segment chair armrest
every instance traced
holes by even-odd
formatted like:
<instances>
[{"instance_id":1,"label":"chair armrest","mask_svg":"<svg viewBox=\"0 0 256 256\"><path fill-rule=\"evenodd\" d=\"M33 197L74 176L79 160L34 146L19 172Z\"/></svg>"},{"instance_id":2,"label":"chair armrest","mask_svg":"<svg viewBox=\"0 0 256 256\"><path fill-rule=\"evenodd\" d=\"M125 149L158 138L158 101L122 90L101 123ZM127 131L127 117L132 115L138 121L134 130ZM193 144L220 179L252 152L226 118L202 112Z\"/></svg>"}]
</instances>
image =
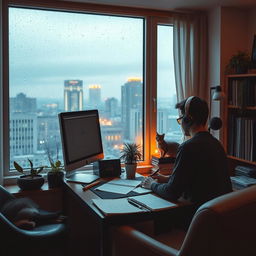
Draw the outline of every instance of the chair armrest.
<instances>
[{"instance_id":1,"label":"chair armrest","mask_svg":"<svg viewBox=\"0 0 256 256\"><path fill-rule=\"evenodd\" d=\"M142 249L148 251L148 255L152 255L171 256L177 256L179 252L179 251L160 242L137 230L129 226L123 226L114 228L113 227L113 231L116 237L117 236L123 238L121 239L127 241L131 246L131 244L135 244L140 248L144 248Z\"/></svg>"},{"instance_id":2,"label":"chair armrest","mask_svg":"<svg viewBox=\"0 0 256 256\"><path fill-rule=\"evenodd\" d=\"M1 213L0 214L0 230L6 234L6 236L9 235L16 238L16 240L23 240L28 239L32 241L35 240L41 240L41 241L50 239L54 237L56 237L64 233L66 228L64 224L55 224L45 225L38 227L35 228L31 230L27 230L21 229L16 226L10 221Z\"/></svg>"}]
</instances>

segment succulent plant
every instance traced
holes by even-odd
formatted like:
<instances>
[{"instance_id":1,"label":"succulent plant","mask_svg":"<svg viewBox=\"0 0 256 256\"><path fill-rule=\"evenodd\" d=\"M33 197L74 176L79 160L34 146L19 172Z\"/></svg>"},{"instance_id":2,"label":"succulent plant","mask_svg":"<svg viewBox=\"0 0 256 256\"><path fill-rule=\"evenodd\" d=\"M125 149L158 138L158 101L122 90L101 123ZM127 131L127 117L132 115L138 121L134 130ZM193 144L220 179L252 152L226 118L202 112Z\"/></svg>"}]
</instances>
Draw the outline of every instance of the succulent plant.
<instances>
[{"instance_id":1,"label":"succulent plant","mask_svg":"<svg viewBox=\"0 0 256 256\"><path fill-rule=\"evenodd\" d=\"M28 159L30 166L30 172L29 176L31 176L33 178L41 172L44 168L44 166L43 166L36 168L33 167L33 162L29 159ZM24 168L22 168L15 160L14 163L13 163L16 170L21 173L25 175L26 173L24 172Z\"/></svg>"}]
</instances>

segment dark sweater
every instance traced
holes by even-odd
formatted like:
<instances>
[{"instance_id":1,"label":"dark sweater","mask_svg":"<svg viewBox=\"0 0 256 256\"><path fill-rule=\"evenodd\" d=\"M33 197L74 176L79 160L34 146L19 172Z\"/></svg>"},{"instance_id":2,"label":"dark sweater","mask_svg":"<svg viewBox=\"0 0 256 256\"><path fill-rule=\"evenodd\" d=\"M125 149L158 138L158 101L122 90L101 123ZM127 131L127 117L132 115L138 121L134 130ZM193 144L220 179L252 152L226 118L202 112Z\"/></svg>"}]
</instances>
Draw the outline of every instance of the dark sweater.
<instances>
[{"instance_id":1,"label":"dark sweater","mask_svg":"<svg viewBox=\"0 0 256 256\"><path fill-rule=\"evenodd\" d=\"M232 191L231 181L228 172L227 159L223 148L219 141L207 132L198 132L194 137L185 142L179 147L172 175L170 177L169 181L165 184L153 183L151 188L154 192L162 197L173 200L177 200L181 196L191 201L192 203L201 204L213 198Z\"/></svg>"}]
</instances>

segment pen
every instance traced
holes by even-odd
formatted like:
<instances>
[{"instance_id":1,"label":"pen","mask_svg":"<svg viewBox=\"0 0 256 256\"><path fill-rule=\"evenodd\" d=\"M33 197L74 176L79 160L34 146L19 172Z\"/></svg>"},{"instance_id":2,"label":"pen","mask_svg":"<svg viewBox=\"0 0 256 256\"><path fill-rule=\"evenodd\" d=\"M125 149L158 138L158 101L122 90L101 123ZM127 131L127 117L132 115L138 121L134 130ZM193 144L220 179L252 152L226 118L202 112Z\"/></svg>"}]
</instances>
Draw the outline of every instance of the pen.
<instances>
[{"instance_id":1,"label":"pen","mask_svg":"<svg viewBox=\"0 0 256 256\"><path fill-rule=\"evenodd\" d=\"M83 191L85 191L89 189L94 186L95 186L101 182L102 181L98 180L97 181L90 183L90 184L83 187Z\"/></svg>"},{"instance_id":2,"label":"pen","mask_svg":"<svg viewBox=\"0 0 256 256\"><path fill-rule=\"evenodd\" d=\"M160 169L158 169L160 168L156 169L153 173L149 175L151 177L155 175Z\"/></svg>"}]
</instances>

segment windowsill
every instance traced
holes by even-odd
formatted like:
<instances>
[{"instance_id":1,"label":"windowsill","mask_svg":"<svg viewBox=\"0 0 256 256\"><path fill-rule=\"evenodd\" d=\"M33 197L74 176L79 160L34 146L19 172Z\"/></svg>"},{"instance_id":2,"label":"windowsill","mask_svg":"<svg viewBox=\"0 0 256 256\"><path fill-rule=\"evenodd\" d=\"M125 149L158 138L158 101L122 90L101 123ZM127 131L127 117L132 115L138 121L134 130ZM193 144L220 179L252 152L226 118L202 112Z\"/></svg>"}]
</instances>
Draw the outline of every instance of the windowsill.
<instances>
[{"instance_id":1,"label":"windowsill","mask_svg":"<svg viewBox=\"0 0 256 256\"><path fill-rule=\"evenodd\" d=\"M17 178L21 175L15 175L11 176L5 176L4 179L4 186L7 186L16 185L17 181L16 182ZM150 173L150 169L153 167L150 165L140 165L142 166L137 166L137 172L142 175L146 175ZM46 181L47 179L47 173L42 173L42 175L45 179ZM88 170L89 173L89 171L91 172L92 170ZM46 184L42 185L45 186L45 185Z\"/></svg>"},{"instance_id":2,"label":"windowsill","mask_svg":"<svg viewBox=\"0 0 256 256\"><path fill-rule=\"evenodd\" d=\"M33 193L33 195L35 195L39 193L45 192L50 193L55 193L60 188L56 188L52 189L48 187L48 183L46 181L41 188L42 189L34 190L28 190L24 191L19 188L18 185L14 184L15 185L6 185L4 186L6 190L12 194L17 195L17 194L25 196L29 194Z\"/></svg>"}]
</instances>

